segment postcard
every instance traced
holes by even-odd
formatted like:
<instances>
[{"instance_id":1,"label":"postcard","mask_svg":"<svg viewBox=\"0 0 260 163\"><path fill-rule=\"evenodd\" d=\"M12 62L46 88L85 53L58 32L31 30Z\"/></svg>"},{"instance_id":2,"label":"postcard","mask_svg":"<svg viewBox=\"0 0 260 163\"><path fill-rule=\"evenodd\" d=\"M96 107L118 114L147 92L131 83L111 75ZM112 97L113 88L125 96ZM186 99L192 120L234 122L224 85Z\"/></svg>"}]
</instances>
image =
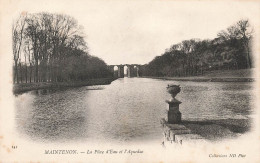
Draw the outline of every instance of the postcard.
<instances>
[{"instance_id":1,"label":"postcard","mask_svg":"<svg viewBox=\"0 0 260 163\"><path fill-rule=\"evenodd\" d=\"M0 122L0 162L143 162L260 162L259 105L259 75L260 1L251 0L247 1L233 0L222 1L190 0L181 1L171 0L108 0L86 0L62 0L0 0Z\"/></svg>"}]
</instances>

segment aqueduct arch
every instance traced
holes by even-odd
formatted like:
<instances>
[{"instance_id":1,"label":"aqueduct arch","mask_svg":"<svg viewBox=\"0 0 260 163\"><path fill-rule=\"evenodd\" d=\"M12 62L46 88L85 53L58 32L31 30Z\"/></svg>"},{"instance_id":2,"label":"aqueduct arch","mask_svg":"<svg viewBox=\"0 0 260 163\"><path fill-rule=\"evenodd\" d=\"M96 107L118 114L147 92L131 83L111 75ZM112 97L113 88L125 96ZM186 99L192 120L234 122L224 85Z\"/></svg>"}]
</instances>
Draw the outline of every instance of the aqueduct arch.
<instances>
[{"instance_id":1,"label":"aqueduct arch","mask_svg":"<svg viewBox=\"0 0 260 163\"><path fill-rule=\"evenodd\" d=\"M139 70L141 65L135 64L122 64L120 65L110 65L108 66L110 71L113 72L114 76L114 77L119 78L124 78L125 76L124 69L125 65L127 67L126 76L127 77L139 77ZM115 70L115 67L117 67L117 70Z\"/></svg>"}]
</instances>

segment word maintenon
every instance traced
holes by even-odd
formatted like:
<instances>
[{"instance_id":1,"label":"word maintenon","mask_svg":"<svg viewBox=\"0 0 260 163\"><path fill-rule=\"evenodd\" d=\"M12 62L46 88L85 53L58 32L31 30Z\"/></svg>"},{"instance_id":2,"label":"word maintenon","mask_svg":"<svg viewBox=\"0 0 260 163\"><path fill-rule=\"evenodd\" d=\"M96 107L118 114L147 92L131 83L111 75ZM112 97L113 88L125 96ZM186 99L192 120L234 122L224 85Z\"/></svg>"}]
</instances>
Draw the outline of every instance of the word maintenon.
<instances>
[{"instance_id":1,"label":"word maintenon","mask_svg":"<svg viewBox=\"0 0 260 163\"><path fill-rule=\"evenodd\" d=\"M45 150L45 153L43 154L78 154L77 150Z\"/></svg>"}]
</instances>

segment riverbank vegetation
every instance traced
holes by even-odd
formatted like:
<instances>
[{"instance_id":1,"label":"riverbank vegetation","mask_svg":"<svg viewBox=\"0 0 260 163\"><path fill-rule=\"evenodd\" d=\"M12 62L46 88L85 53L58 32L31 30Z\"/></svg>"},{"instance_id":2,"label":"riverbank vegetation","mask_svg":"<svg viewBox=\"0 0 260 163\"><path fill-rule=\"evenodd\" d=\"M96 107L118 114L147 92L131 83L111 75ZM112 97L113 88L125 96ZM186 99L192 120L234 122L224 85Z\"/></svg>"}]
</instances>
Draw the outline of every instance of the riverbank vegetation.
<instances>
[{"instance_id":1,"label":"riverbank vegetation","mask_svg":"<svg viewBox=\"0 0 260 163\"><path fill-rule=\"evenodd\" d=\"M83 29L74 18L67 15L60 14L40 13L28 14L30 13L22 13L18 19L13 22L12 32L13 52L13 58L14 62L13 69L13 82L18 84L21 83L55 82L68 82L83 81L92 79L113 77L113 74L108 69L106 63L98 57L91 56L88 52L87 44L85 40L85 36Z\"/></svg>"},{"instance_id":2,"label":"riverbank vegetation","mask_svg":"<svg viewBox=\"0 0 260 163\"><path fill-rule=\"evenodd\" d=\"M90 79L82 81L78 81L70 82L72 81L66 82L42 82L24 83L18 83L20 84L15 83L14 86L13 90L14 94L18 94L23 93L29 91L43 89L43 90L50 89L56 89L74 87L88 86L99 85L106 85L111 83L114 79L112 78L98 78L96 79Z\"/></svg>"},{"instance_id":3,"label":"riverbank vegetation","mask_svg":"<svg viewBox=\"0 0 260 163\"><path fill-rule=\"evenodd\" d=\"M250 25L248 20L240 20L235 24L229 27L225 30L220 31L217 35L217 37L211 40L205 40L195 39L185 40L177 44L172 45L169 49L166 49L164 53L160 56L155 57L152 61L145 65L140 68L140 75L145 76L150 76L161 77L165 76L172 77L179 77L196 76L203 75L211 71L222 70L228 70L249 69L253 67L252 43L253 37L253 30Z\"/></svg>"}]
</instances>

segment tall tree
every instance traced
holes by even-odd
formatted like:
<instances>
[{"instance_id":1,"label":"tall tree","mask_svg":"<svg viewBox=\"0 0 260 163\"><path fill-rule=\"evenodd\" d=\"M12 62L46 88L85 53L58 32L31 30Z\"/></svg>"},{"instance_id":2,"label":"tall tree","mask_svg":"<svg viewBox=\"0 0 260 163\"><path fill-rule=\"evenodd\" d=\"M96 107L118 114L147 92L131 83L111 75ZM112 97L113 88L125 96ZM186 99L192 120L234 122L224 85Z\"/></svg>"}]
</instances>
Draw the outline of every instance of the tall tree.
<instances>
[{"instance_id":1,"label":"tall tree","mask_svg":"<svg viewBox=\"0 0 260 163\"><path fill-rule=\"evenodd\" d=\"M248 68L252 68L252 64L250 54L250 44L249 44L252 38L253 29L252 28L250 25L248 20L240 20L237 24L237 26L236 24L238 36L241 40L242 39L245 49L246 49L247 63Z\"/></svg>"},{"instance_id":2,"label":"tall tree","mask_svg":"<svg viewBox=\"0 0 260 163\"><path fill-rule=\"evenodd\" d=\"M15 78L18 84L19 83L18 74L18 65L21 58L20 56L21 54L21 49L23 41L24 33L25 24L26 14L21 14L18 20L15 21L12 26L12 41L13 51L14 67L15 65L14 72L14 77L13 81L15 84Z\"/></svg>"}]
</instances>

